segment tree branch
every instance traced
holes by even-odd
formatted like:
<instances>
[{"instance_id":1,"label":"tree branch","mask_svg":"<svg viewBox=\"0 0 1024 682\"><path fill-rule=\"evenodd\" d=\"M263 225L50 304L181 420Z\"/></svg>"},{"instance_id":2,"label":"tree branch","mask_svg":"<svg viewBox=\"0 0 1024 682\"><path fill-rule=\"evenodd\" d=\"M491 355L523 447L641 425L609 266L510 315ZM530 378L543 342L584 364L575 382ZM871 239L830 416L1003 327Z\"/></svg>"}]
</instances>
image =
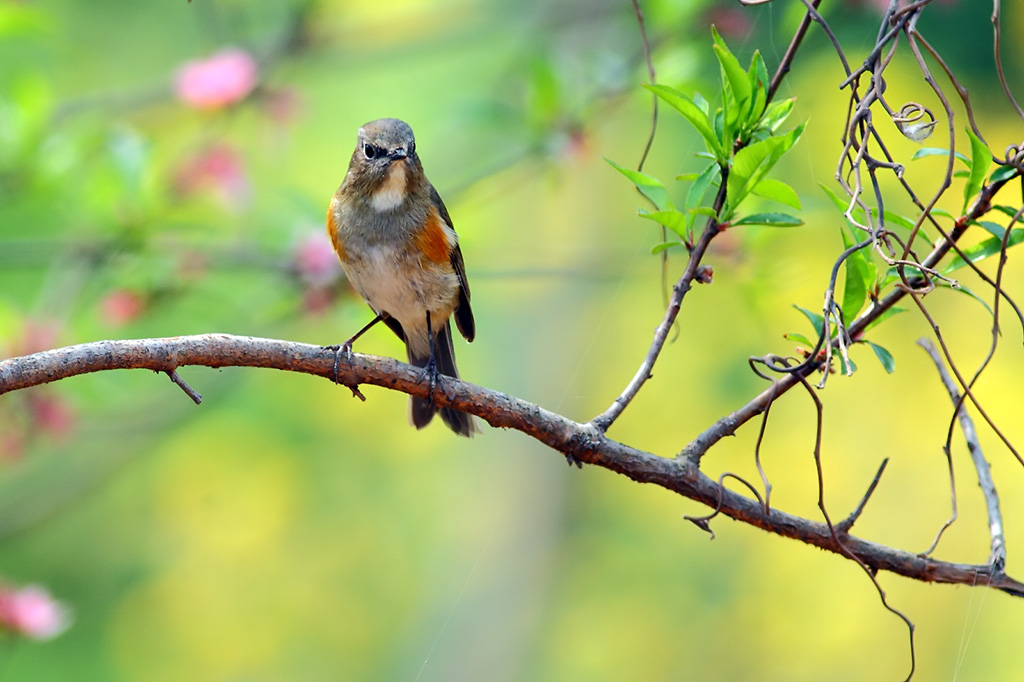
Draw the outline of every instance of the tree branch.
<instances>
[{"instance_id":1,"label":"tree branch","mask_svg":"<svg viewBox=\"0 0 1024 682\"><path fill-rule=\"evenodd\" d=\"M1024 597L1024 584L1007 576L998 566L945 562L888 547L842 533L833 534L825 524L774 510L766 511L761 503L724 488L701 472L693 461L685 457L663 458L610 439L593 425L581 424L523 400L445 376L432 397L441 406L450 406L478 416L495 427L519 430L574 460L599 466L639 482L657 485L716 509L723 514L766 531L843 555L852 554L874 571L884 570L920 581L990 586L1012 595ZM317 346L286 341L219 334L206 334L171 338L103 341L67 347L0 361L0 394L94 372L117 369L147 369L165 374L190 364L216 368L232 366L262 367L310 374L334 381L334 352ZM419 369L389 358L355 354L338 366L338 382L350 387L370 384L426 398L431 388Z\"/></svg>"},{"instance_id":2,"label":"tree branch","mask_svg":"<svg viewBox=\"0 0 1024 682\"><path fill-rule=\"evenodd\" d=\"M957 385L946 369L941 355L929 339L923 338L916 342L928 353L936 367L940 378L952 401L957 412L957 416L973 463L977 472L978 481L984 497L988 516L991 539L991 547L990 562L994 565L1001 567L1005 565L1006 557L1006 546L998 495L991 474L990 466L983 453L974 424L964 405Z\"/></svg>"}]
</instances>

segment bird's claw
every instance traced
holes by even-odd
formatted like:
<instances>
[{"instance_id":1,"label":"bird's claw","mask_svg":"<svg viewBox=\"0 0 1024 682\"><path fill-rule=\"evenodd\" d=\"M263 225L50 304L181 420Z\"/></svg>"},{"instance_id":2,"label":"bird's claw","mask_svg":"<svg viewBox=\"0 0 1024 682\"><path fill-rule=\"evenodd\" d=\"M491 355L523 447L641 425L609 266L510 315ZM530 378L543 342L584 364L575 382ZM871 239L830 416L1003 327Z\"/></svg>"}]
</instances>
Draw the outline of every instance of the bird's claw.
<instances>
[{"instance_id":1,"label":"bird's claw","mask_svg":"<svg viewBox=\"0 0 1024 682\"><path fill-rule=\"evenodd\" d=\"M338 344L322 346L322 350L334 352L333 373L333 379L335 384L339 384L339 368L341 355L344 353L347 360L351 363L352 355L352 340L349 340L344 343L339 345Z\"/></svg>"}]
</instances>

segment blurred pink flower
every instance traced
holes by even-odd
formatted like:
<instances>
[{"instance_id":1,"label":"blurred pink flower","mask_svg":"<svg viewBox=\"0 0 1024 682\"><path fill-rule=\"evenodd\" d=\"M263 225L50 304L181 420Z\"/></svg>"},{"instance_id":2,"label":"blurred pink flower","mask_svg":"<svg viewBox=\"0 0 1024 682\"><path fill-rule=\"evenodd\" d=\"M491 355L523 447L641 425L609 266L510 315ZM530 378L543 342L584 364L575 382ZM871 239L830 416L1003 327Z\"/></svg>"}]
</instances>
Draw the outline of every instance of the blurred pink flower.
<instances>
[{"instance_id":1,"label":"blurred pink flower","mask_svg":"<svg viewBox=\"0 0 1024 682\"><path fill-rule=\"evenodd\" d=\"M26 399L26 403L29 408L31 417L31 434L48 434L60 440L66 439L76 425L76 412L66 400L54 394L41 392L34 392Z\"/></svg>"},{"instance_id":2,"label":"blurred pink flower","mask_svg":"<svg viewBox=\"0 0 1024 682\"><path fill-rule=\"evenodd\" d=\"M175 80L175 95L183 102L197 109L206 110L219 109L242 100L250 94L257 84L258 74L258 66L252 56L239 48L227 48L206 59L187 62L178 70Z\"/></svg>"},{"instance_id":3,"label":"blurred pink flower","mask_svg":"<svg viewBox=\"0 0 1024 682\"><path fill-rule=\"evenodd\" d=\"M59 324L55 321L42 318L26 319L19 335L3 344L0 344L0 353L9 356L15 356L26 355L52 348L56 343L60 328Z\"/></svg>"},{"instance_id":4,"label":"blurred pink flower","mask_svg":"<svg viewBox=\"0 0 1024 682\"><path fill-rule=\"evenodd\" d=\"M337 256L328 235L321 230L311 234L298 245L293 255L293 268L303 282L309 287L322 288L336 282L343 273Z\"/></svg>"},{"instance_id":5,"label":"blurred pink flower","mask_svg":"<svg viewBox=\"0 0 1024 682\"><path fill-rule=\"evenodd\" d=\"M8 586L0 587L0 626L10 631L36 639L50 639L62 633L69 627L71 620L70 612L66 606L55 599L42 587L32 585L19 589Z\"/></svg>"},{"instance_id":6,"label":"blurred pink flower","mask_svg":"<svg viewBox=\"0 0 1024 682\"><path fill-rule=\"evenodd\" d=\"M251 189L241 157L233 148L225 144L214 144L184 161L175 173L174 186L179 195L188 196L205 186L211 186L217 193L228 208L239 211L251 202Z\"/></svg>"},{"instance_id":7,"label":"blurred pink flower","mask_svg":"<svg viewBox=\"0 0 1024 682\"><path fill-rule=\"evenodd\" d=\"M298 244L292 256L291 268L305 286L302 308L308 313L321 314L329 310L338 294L337 283L341 280L342 270L329 238L325 232L319 230L310 234Z\"/></svg>"},{"instance_id":8,"label":"blurred pink flower","mask_svg":"<svg viewBox=\"0 0 1024 682\"><path fill-rule=\"evenodd\" d=\"M136 291L121 288L110 292L100 301L101 315L105 322L114 327L120 327L132 321L145 311L146 303L144 297Z\"/></svg>"}]
</instances>

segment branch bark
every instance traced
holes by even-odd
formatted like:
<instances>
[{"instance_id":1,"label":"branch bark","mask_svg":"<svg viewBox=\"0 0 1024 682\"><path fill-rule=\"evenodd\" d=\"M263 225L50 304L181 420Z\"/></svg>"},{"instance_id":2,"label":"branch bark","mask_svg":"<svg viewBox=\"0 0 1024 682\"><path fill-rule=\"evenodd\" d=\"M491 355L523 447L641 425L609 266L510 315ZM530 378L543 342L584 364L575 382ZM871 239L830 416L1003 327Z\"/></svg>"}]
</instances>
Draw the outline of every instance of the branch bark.
<instances>
[{"instance_id":1,"label":"branch bark","mask_svg":"<svg viewBox=\"0 0 1024 682\"><path fill-rule=\"evenodd\" d=\"M919 581L990 586L1017 597L1024 597L1024 584L1006 575L1000 566L954 563L924 557L845 534L838 534L841 546L825 524L772 509L766 512L759 502L725 488L701 472L693 459L683 456L667 459L613 440L591 424L580 424L536 405L496 391L445 377L433 396L438 405L454 407L480 417L495 427L519 430L575 461L602 467L637 482L654 484L713 508L743 523L842 555L852 553L873 571L887 571ZM334 381L334 352L317 346L280 340L218 334L207 334L169 338L98 341L0 361L0 394L94 372L118 369L144 369L170 374L182 366L197 365L215 368L234 366L258 367L305 373ZM389 358L355 354L339 363L337 381L345 386L374 385L426 398L431 388L419 369Z\"/></svg>"}]
</instances>

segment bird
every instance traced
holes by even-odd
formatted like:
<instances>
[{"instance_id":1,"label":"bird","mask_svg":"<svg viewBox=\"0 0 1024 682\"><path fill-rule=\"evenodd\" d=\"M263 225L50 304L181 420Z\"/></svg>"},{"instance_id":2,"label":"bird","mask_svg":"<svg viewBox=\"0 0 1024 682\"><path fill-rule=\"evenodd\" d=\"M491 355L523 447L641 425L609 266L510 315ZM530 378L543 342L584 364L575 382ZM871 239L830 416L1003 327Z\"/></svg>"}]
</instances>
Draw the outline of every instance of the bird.
<instances>
[{"instance_id":1,"label":"bird","mask_svg":"<svg viewBox=\"0 0 1024 682\"><path fill-rule=\"evenodd\" d=\"M459 241L446 206L424 172L411 126L395 117L370 121L358 129L356 146L343 181L332 198L327 214L327 231L349 282L377 316L337 349L350 354L353 342L381 320L406 344L408 363L425 369L431 383L431 396L440 375L458 378L451 327L451 317L467 343L475 339L475 322L470 303L470 291ZM449 407L438 407L432 398L410 397L409 422L420 430L439 412L442 422L458 435L470 437L479 431L471 415Z\"/></svg>"}]
</instances>

